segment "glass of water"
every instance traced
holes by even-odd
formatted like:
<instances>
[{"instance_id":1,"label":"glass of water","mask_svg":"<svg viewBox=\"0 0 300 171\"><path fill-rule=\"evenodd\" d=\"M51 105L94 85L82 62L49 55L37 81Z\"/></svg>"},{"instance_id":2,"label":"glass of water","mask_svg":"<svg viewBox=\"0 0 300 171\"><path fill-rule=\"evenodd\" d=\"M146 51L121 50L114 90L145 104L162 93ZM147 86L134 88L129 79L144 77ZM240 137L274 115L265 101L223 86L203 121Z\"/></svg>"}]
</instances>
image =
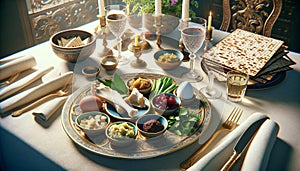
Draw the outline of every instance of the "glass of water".
<instances>
[{"instance_id":1,"label":"glass of water","mask_svg":"<svg viewBox=\"0 0 300 171\"><path fill-rule=\"evenodd\" d=\"M233 102L240 102L244 98L247 86L247 84L249 79L249 75L247 75L247 74L235 71L229 71L227 74L227 99Z\"/></svg>"}]
</instances>

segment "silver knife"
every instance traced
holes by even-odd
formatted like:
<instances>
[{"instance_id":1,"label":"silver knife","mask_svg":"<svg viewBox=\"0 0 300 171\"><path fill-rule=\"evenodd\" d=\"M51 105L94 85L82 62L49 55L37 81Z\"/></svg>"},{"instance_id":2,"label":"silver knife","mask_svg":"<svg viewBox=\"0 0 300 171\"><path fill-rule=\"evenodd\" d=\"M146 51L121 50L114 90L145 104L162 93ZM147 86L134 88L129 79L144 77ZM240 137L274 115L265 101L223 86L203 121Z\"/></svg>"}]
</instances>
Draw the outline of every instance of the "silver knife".
<instances>
[{"instance_id":1,"label":"silver knife","mask_svg":"<svg viewBox=\"0 0 300 171\"><path fill-rule=\"evenodd\" d=\"M223 166L220 171L228 171L234 164L239 158L244 150L248 146L258 130L265 120L266 119L261 119L251 124L243 133L240 137L233 149L233 153L226 163Z\"/></svg>"}]
</instances>

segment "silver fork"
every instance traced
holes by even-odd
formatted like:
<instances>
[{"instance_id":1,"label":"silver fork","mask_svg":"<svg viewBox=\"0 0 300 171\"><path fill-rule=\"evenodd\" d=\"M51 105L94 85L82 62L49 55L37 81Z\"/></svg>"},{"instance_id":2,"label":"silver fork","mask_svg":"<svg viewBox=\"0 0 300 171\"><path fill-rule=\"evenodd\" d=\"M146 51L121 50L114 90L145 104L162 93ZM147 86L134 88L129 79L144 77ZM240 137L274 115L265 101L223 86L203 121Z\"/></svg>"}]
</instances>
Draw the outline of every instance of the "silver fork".
<instances>
[{"instance_id":1,"label":"silver fork","mask_svg":"<svg viewBox=\"0 0 300 171\"><path fill-rule=\"evenodd\" d=\"M181 169L185 170L187 169L197 162L200 158L200 156L205 149L212 143L219 134L227 130L230 131L231 131L236 127L239 120L243 112L243 110L239 108L235 107L224 123L223 123L221 128L212 135L205 144L204 144L195 152L187 159L180 164Z\"/></svg>"}]
</instances>

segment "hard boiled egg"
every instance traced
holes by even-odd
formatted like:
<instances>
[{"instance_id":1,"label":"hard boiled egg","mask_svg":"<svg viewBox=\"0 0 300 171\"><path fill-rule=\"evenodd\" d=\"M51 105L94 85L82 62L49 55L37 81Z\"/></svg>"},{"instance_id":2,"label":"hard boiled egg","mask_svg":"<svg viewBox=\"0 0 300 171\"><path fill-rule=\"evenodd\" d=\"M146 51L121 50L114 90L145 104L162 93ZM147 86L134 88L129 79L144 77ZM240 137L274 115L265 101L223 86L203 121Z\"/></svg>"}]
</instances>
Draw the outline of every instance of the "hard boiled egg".
<instances>
[{"instance_id":1,"label":"hard boiled egg","mask_svg":"<svg viewBox=\"0 0 300 171\"><path fill-rule=\"evenodd\" d=\"M103 103L101 99L99 97L95 96L87 96L83 98L82 98L79 104L79 106L83 113L93 111L100 111L102 108Z\"/></svg>"},{"instance_id":2,"label":"hard boiled egg","mask_svg":"<svg viewBox=\"0 0 300 171\"><path fill-rule=\"evenodd\" d=\"M180 84L177 89L177 93L176 91L178 97L180 97L180 98L185 100L192 99L194 95L193 90L193 88L190 82L186 81L185 81L181 83Z\"/></svg>"}]
</instances>

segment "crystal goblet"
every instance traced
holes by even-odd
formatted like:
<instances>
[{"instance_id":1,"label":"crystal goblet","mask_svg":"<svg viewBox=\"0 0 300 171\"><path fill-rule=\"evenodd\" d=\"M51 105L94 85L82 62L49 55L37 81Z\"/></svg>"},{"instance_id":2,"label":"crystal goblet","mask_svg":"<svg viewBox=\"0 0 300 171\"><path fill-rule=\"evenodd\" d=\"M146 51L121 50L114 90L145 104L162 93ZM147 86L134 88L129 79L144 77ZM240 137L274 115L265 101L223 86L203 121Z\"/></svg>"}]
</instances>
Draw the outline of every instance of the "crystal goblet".
<instances>
[{"instance_id":1,"label":"crystal goblet","mask_svg":"<svg viewBox=\"0 0 300 171\"><path fill-rule=\"evenodd\" d=\"M118 48L118 56L119 64L122 65L127 64L129 61L126 57L121 55L122 42L122 38L121 37L125 31L127 20L127 16L124 14L126 13L118 12L118 10L114 10L116 11L110 13L106 16L107 24L109 28L113 35L117 37Z\"/></svg>"},{"instance_id":2,"label":"crystal goblet","mask_svg":"<svg viewBox=\"0 0 300 171\"><path fill-rule=\"evenodd\" d=\"M206 29L206 20L203 18L198 18L197 23L192 21L193 20L190 21L188 27L184 28L181 32L181 36L186 49L189 51L190 55L189 54L190 62L190 70L188 73L184 74L184 77L189 79L191 81L201 81L203 78L200 73L198 73L195 69L195 60L197 56L196 54L202 46L205 39ZM201 58L200 61L201 63Z\"/></svg>"}]
</instances>

